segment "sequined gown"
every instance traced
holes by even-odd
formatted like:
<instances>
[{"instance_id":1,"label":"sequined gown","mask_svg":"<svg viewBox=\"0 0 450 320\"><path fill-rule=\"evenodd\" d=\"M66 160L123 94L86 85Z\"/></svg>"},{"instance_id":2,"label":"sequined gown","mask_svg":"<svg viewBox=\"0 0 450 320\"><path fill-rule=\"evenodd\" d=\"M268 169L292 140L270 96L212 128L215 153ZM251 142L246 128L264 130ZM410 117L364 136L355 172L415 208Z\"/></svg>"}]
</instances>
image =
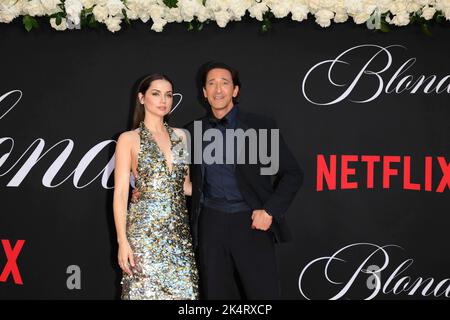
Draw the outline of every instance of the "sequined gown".
<instances>
[{"instance_id":1,"label":"sequined gown","mask_svg":"<svg viewBox=\"0 0 450 320\"><path fill-rule=\"evenodd\" d=\"M134 253L135 265L132 277L123 272L122 285L122 299L137 299L180 300L198 299L198 275L194 256L183 187L184 181L188 168L188 153L182 140L176 134L171 127L164 123L170 137L173 157L172 172L168 167L164 156L146 126L141 121L139 129L140 143L140 150L138 157L136 186L141 193L138 202L130 204L127 216L127 238Z\"/></svg>"}]
</instances>

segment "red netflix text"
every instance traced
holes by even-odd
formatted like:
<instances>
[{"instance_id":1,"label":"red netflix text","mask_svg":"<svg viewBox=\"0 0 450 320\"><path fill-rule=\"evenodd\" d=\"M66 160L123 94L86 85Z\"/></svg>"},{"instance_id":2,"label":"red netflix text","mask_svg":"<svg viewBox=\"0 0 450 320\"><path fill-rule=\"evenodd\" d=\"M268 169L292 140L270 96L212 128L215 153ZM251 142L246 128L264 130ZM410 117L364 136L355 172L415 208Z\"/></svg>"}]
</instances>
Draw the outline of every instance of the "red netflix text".
<instances>
[{"instance_id":1,"label":"red netflix text","mask_svg":"<svg viewBox=\"0 0 450 320\"><path fill-rule=\"evenodd\" d=\"M450 163L443 157L438 157L426 156L420 159L416 158L412 161L411 156L387 155L329 155L317 154L317 161L316 191L344 189L359 189L363 188L372 189L377 188L390 189L393 181L398 185L405 190L428 191L432 191L440 193L450 189ZM421 172L412 177L413 168L417 174L417 167ZM379 181L379 186L374 182Z\"/></svg>"},{"instance_id":2,"label":"red netflix text","mask_svg":"<svg viewBox=\"0 0 450 320\"><path fill-rule=\"evenodd\" d=\"M1 242L4 252L6 256L6 263L0 275L0 282L6 282L11 274L12 278L15 284L19 285L23 285L22 278L17 264L17 260L25 242L25 240L17 240L13 248L9 240L2 239ZM1 265L0 268L1 271Z\"/></svg>"}]
</instances>

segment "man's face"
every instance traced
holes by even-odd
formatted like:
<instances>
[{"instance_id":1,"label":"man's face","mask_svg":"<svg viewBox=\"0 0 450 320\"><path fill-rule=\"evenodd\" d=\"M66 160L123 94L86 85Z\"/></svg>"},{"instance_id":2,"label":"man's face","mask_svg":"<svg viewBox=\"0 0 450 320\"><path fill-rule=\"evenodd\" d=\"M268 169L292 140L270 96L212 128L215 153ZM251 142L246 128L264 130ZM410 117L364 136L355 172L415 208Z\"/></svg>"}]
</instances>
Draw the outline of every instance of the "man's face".
<instances>
[{"instance_id":1,"label":"man's face","mask_svg":"<svg viewBox=\"0 0 450 320\"><path fill-rule=\"evenodd\" d=\"M206 82L203 91L205 97L208 101L211 107L216 110L230 109L233 105L233 97L236 97L239 91L239 87L233 85L232 76L228 70L219 68L216 68L209 71L206 78Z\"/></svg>"}]
</instances>

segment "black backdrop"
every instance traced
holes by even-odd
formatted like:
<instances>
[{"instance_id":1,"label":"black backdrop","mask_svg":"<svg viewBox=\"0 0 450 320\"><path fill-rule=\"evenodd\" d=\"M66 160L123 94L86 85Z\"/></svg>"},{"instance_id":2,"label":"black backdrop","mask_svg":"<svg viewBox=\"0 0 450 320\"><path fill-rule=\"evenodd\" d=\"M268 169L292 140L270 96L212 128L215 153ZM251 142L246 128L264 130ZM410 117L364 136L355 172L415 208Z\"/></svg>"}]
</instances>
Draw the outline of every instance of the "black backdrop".
<instances>
[{"instance_id":1,"label":"black backdrop","mask_svg":"<svg viewBox=\"0 0 450 320\"><path fill-rule=\"evenodd\" d=\"M225 30L209 24L202 32L188 32L184 25L168 25L163 33L154 33L144 24L137 24L115 34L102 30L56 32L45 26L28 34L18 22L0 26L1 59L0 96L17 89L0 101L0 214L0 239L9 240L12 246L19 240L26 240L16 262L24 285L16 284L11 273L0 285L0 299L20 298L109 299L118 297L120 274L116 262L116 249L112 210L113 178L103 183L101 175L91 182L106 166L113 155L115 144L110 142L99 153L76 182L72 173L89 150L99 143L115 139L129 125L133 92L137 79L148 73L163 71L174 80L176 92L184 97L171 117L171 126L181 126L202 115L195 78L199 66L210 59L225 61L239 69L242 82L241 105L243 109L273 116L305 173L304 185L289 210L288 217L295 241L278 247L283 297L287 299L305 299L299 289L299 276L309 262L332 254L341 248L358 243L401 246L385 248L389 255L389 264L381 274L382 286L396 268L407 259L414 259L404 272L376 295L377 299L396 299L425 298L420 289L412 294L391 290L403 275L412 277L399 284L432 277L434 281L428 298L432 298L436 284L449 277L450 260L448 235L450 206L449 186L442 192L435 192L442 174L436 157L449 161L450 117L448 79L442 86L442 93L423 93L423 87L414 94L409 90L399 93L382 92L370 102L358 103L353 101L367 99L375 93L380 82L374 75L365 74L348 97L332 105L315 105L306 99L302 86L305 76L317 63L333 59L346 50L363 45L372 45L350 51L334 68L330 76L340 87L331 85L327 73L329 64L314 69L305 81L307 97L316 102L330 102L345 91L361 69L378 50L374 46L401 45L390 49L393 65L380 75L385 85L400 66L410 58L418 59L402 76L436 75L437 82L450 74L450 47L448 26L432 27L433 37L427 37L416 27L401 28L389 34L375 33L353 23L339 24L323 30L313 22L297 23L286 21L277 22L268 34L260 34L258 24L247 21L229 24ZM411 156L411 180L422 183L422 191L404 190L401 162L390 166L399 169L399 176L392 176L390 189L382 189L381 165L376 165L374 189L365 188L365 166L359 163L349 164L357 173L348 179L361 184L355 190L339 190L316 191L317 154L329 155L388 155ZM333 262L328 271L330 279L341 284L333 284L325 278L325 263L319 261L306 270L301 283L305 295L312 299L328 299L338 294L374 247L359 245L350 248L338 256L346 262ZM368 274L359 274L342 299L364 299L373 292L367 285ZM43 182L44 174L69 143L66 139L73 141L73 149L50 185ZM14 178L40 141L44 145L42 154L55 145L18 183ZM81 272L81 289L69 290L66 284L70 265L79 265ZM433 191L423 191L425 155L433 158ZM375 71L387 65L387 54L381 54L367 68ZM386 261L378 253L363 268ZM0 246L0 272L8 262ZM449 287L449 281L443 281L440 293ZM31 150L21 157L37 138Z\"/></svg>"}]
</instances>

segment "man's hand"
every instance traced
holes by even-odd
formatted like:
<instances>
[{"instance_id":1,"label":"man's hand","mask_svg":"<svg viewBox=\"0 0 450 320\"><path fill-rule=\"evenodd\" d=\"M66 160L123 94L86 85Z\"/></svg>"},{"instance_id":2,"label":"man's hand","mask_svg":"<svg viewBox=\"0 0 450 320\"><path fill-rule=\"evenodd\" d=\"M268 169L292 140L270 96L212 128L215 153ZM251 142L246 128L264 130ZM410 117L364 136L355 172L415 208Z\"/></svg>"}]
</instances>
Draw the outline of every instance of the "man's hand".
<instances>
[{"instance_id":1,"label":"man's hand","mask_svg":"<svg viewBox=\"0 0 450 320\"><path fill-rule=\"evenodd\" d=\"M252 225L252 229L267 231L270 227L272 223L272 216L271 216L264 210L254 210L252 216L252 221L253 219Z\"/></svg>"},{"instance_id":2,"label":"man's hand","mask_svg":"<svg viewBox=\"0 0 450 320\"><path fill-rule=\"evenodd\" d=\"M132 203L136 203L139 200L140 194L139 190L136 188L135 187L132 191L131 201Z\"/></svg>"}]
</instances>

